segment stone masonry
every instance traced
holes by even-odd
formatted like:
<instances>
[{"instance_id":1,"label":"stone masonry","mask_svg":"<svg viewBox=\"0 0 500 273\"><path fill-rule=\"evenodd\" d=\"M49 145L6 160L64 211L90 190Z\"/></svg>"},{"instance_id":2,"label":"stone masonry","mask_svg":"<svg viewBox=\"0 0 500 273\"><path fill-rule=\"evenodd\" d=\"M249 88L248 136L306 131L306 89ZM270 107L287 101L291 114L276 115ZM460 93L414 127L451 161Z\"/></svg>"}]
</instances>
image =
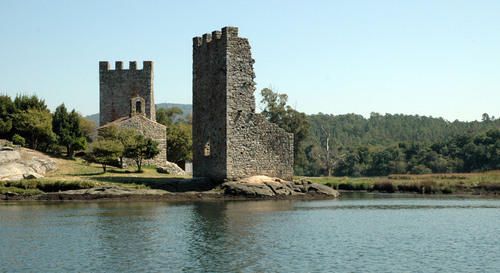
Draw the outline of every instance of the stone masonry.
<instances>
[{"instance_id":1,"label":"stone masonry","mask_svg":"<svg viewBox=\"0 0 500 273\"><path fill-rule=\"evenodd\" d=\"M145 160L144 164L163 166L167 163L167 156L166 149L167 145L166 134L166 127L156 122L156 116L153 89L153 62L149 61L143 61L143 69L137 69L136 62L129 62L129 69L123 69L122 62L116 61L114 70L110 69L109 63L104 61L99 63L100 85L100 124L99 130L108 126L115 126L125 128L131 128L159 143L160 153L154 158L149 160ZM131 160L126 160L127 164L132 164Z\"/></svg>"},{"instance_id":2,"label":"stone masonry","mask_svg":"<svg viewBox=\"0 0 500 273\"><path fill-rule=\"evenodd\" d=\"M105 61L99 62L100 88L100 127L107 123L129 115L132 109L130 102L131 98L135 97L144 98L143 110L146 117L154 121L156 120L156 116L153 92L153 61L143 61L143 69L137 69L137 62L129 62L129 69L123 69L123 63L120 61L115 62L115 69L110 69L109 63Z\"/></svg>"},{"instance_id":3,"label":"stone masonry","mask_svg":"<svg viewBox=\"0 0 500 273\"><path fill-rule=\"evenodd\" d=\"M193 38L193 176L198 177L208 177L218 181L226 179L232 180L255 175L266 175L291 180L293 175L293 134L288 133L273 123L268 122L261 114L255 113L255 89L253 65L254 61L251 56L250 45L247 39L238 37L238 28L232 27L226 27L221 30Z\"/></svg>"}]
</instances>

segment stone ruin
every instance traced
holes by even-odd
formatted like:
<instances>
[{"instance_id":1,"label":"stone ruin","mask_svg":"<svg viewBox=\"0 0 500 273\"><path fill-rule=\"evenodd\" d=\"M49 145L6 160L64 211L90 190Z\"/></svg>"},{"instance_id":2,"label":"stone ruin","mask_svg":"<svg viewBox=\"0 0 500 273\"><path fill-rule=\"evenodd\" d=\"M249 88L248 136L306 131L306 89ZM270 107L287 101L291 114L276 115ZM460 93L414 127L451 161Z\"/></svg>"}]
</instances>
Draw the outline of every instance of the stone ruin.
<instances>
[{"instance_id":1,"label":"stone ruin","mask_svg":"<svg viewBox=\"0 0 500 273\"><path fill-rule=\"evenodd\" d=\"M255 89L253 63L248 39L238 36L238 27L226 27L220 30L193 39L193 177L207 177L217 181L238 179L256 175L266 175L292 181L293 173L293 134L288 133L276 125L266 120L264 116L255 112ZM138 70L136 62L130 62L128 70L123 68L122 62L117 61L114 69L110 69L109 62L99 62L100 86L100 129L110 126L133 128L158 142L161 151L159 155L144 163L162 166L167 163L166 144L166 127L156 122L156 116L153 91L153 64L150 60L143 62L143 68Z\"/></svg>"},{"instance_id":2,"label":"stone ruin","mask_svg":"<svg viewBox=\"0 0 500 273\"><path fill-rule=\"evenodd\" d=\"M292 180L293 174L293 134L288 133L276 125L266 120L264 116L255 112L255 89L253 65L254 61L251 55L250 45L247 39L238 36L238 27L226 27L219 31L193 38L193 177L207 177L217 180L234 180L255 175L264 175Z\"/></svg>"},{"instance_id":3,"label":"stone ruin","mask_svg":"<svg viewBox=\"0 0 500 273\"><path fill-rule=\"evenodd\" d=\"M156 112L154 100L153 85L153 62L144 60L142 69L138 69L136 62L129 62L129 69L124 69L121 61L115 62L115 69L110 69L109 63L102 60L99 64L100 108L100 124L99 130L108 126L114 126L135 129L146 137L151 138L159 143L160 153L154 158L149 160L145 160L144 164L163 166L167 163L167 156L166 149L167 145L166 134L166 126L156 122Z\"/></svg>"}]
</instances>

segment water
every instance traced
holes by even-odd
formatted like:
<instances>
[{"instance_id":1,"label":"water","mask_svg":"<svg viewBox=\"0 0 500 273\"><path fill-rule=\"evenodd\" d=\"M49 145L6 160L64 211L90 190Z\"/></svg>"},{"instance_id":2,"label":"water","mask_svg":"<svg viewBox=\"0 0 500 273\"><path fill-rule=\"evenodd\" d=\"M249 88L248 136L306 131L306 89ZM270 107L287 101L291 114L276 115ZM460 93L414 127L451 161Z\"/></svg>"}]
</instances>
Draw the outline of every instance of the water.
<instances>
[{"instance_id":1,"label":"water","mask_svg":"<svg viewBox=\"0 0 500 273\"><path fill-rule=\"evenodd\" d=\"M390 272L500 272L500 200L490 199L348 198L340 200L314 201L247 201L180 203L146 202L44 203L0 203L0 272Z\"/></svg>"}]
</instances>

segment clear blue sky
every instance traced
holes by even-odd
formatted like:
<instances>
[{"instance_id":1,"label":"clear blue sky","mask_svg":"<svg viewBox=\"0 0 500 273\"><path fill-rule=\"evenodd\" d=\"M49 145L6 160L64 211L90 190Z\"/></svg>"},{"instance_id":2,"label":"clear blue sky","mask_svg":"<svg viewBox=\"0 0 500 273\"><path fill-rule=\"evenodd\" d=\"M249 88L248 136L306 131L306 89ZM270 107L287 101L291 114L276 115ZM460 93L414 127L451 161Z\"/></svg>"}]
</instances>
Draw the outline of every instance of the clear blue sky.
<instances>
[{"instance_id":1,"label":"clear blue sky","mask_svg":"<svg viewBox=\"0 0 500 273\"><path fill-rule=\"evenodd\" d=\"M288 94L290 103L299 110L308 113L356 113L368 116L370 112L414 114L440 116L450 120L477 120L485 112L500 118L500 0L430 0L408 1L395 0L295 1L102 1L44 1L0 0L0 92L14 96L18 92L39 95L53 109L62 102L86 115L98 112L98 60L151 60L155 62L155 102L191 103L192 37L229 25L239 27L241 36L248 37L252 46L258 91L266 86Z\"/></svg>"}]
</instances>

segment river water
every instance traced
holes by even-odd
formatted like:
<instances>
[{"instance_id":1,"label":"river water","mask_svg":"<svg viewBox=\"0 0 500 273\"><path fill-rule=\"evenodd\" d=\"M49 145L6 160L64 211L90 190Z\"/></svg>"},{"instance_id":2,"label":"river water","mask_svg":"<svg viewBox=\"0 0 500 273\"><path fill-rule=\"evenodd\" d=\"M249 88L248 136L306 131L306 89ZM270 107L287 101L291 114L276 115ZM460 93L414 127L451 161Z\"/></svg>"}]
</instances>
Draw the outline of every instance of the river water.
<instances>
[{"instance_id":1,"label":"river water","mask_svg":"<svg viewBox=\"0 0 500 273\"><path fill-rule=\"evenodd\" d=\"M364 198L317 201L230 201L177 203L159 202L134 202L0 203L0 272L500 272L500 199L416 198Z\"/></svg>"}]
</instances>

